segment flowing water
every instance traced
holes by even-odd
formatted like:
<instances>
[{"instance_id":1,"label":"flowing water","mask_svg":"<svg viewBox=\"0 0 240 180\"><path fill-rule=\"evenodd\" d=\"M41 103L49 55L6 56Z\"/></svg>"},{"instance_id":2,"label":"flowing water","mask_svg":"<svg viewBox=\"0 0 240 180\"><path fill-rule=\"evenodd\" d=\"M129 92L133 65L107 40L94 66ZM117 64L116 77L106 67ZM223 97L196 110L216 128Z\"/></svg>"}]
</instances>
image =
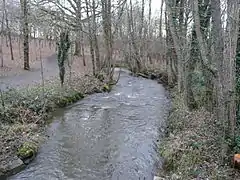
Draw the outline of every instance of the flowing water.
<instances>
[{"instance_id":1,"label":"flowing water","mask_svg":"<svg viewBox=\"0 0 240 180\"><path fill-rule=\"evenodd\" d=\"M120 80L110 93L94 94L65 109L58 115L50 126L47 132L50 137L42 146L36 159L23 171L9 178L11 180L21 180L25 179L34 180L145 180L152 180L160 161L158 156L156 143L162 134L161 130L167 117L169 106L169 101L163 86L154 81L146 79L131 76L127 71L122 71Z\"/></svg>"}]
</instances>

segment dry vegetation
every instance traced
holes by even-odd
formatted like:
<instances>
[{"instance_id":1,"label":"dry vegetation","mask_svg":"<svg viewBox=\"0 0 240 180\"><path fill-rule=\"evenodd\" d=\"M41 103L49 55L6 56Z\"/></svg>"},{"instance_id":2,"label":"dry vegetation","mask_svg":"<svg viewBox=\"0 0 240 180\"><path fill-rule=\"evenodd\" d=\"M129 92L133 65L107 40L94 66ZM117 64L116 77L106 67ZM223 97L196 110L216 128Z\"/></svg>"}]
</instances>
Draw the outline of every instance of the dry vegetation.
<instances>
[{"instance_id":1,"label":"dry vegetation","mask_svg":"<svg viewBox=\"0 0 240 180\"><path fill-rule=\"evenodd\" d=\"M5 170L1 168L6 163L15 155L16 155L19 148L23 143L28 142L33 142L38 145L45 139L43 132L44 128L47 124L51 118L51 114L55 109L60 107L64 107L77 101L83 98L85 95L90 94L97 92L102 92L102 90L106 90L105 86L106 86L103 82L90 75L82 75L78 73L72 73L71 81L69 75L66 81L66 85L63 89L60 85L58 81L50 81L46 82L44 89L40 85L27 89L17 90L13 90L3 93L3 99L5 103L4 108L0 108L0 122L1 120L0 129L1 132L0 135L1 140L0 145L1 147L0 152L0 173ZM46 93L43 96L43 91Z\"/></svg>"},{"instance_id":2,"label":"dry vegetation","mask_svg":"<svg viewBox=\"0 0 240 180\"><path fill-rule=\"evenodd\" d=\"M168 124L168 134L164 140L160 145L160 155L165 158L164 168L159 172L160 176L167 180L191 180L195 179L228 180L239 179L240 175L239 171L233 168L232 167L232 160L234 151L231 147L233 143L230 139L226 139L224 134L220 127L220 123L216 119L213 114L210 113L203 108L190 112L184 104L183 96L177 95L176 90L172 90L173 110L170 114Z\"/></svg>"},{"instance_id":3,"label":"dry vegetation","mask_svg":"<svg viewBox=\"0 0 240 180\"><path fill-rule=\"evenodd\" d=\"M34 81L29 81L26 79L20 88L16 89L14 87L10 91L2 92L0 114L0 136L1 140L0 145L1 149L0 150L0 175L5 172L3 166L10 162L12 158L16 155L19 148L26 142L33 142L38 146L45 138L43 134L45 127L51 118L51 113L57 108L64 107L77 101L84 97L85 95L97 92L101 92L105 85L104 82L92 76L92 68L90 58L87 50L85 55L86 63L84 67L82 57L72 55L71 51L68 55L68 61L66 64L66 80L63 88L61 87L59 81L57 65L57 60L55 56L51 57L55 52L54 45L52 45L50 50L49 44L44 44L42 40L42 44L35 46L35 43L30 45L30 50L38 50L29 54L34 60L30 60L31 68L30 72L22 70L22 60L15 59L20 51L14 49L15 56L13 62L11 59L10 52L5 52L4 67L5 71L1 71L1 76L6 76L10 81L15 81L15 77L20 77L33 76ZM44 74L43 82L40 76L42 70ZM43 65L43 69L41 69L41 62L40 57L42 57ZM5 78L1 77L3 82L5 82ZM31 86L26 87L26 84Z\"/></svg>"}]
</instances>

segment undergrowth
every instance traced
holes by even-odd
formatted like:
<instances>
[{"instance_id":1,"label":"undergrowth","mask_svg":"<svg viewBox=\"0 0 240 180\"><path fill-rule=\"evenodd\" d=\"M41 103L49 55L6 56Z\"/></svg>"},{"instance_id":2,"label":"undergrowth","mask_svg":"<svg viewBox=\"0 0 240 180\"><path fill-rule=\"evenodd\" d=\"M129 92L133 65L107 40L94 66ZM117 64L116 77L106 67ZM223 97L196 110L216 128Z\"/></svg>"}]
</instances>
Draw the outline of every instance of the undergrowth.
<instances>
[{"instance_id":1,"label":"undergrowth","mask_svg":"<svg viewBox=\"0 0 240 180\"><path fill-rule=\"evenodd\" d=\"M64 107L77 101L83 98L86 94L90 94L96 92L101 92L105 90L106 86L103 82L95 78L86 75L83 79L72 79L71 84L67 84L62 88L59 83L53 82L49 83L43 88L39 85L30 88L26 88L18 90L13 89L3 93L3 98L0 100L3 101L4 106L0 106L0 122L3 123L10 123L10 124L18 122L19 123L44 123L47 117L48 119L51 112L58 108Z\"/></svg>"},{"instance_id":2,"label":"undergrowth","mask_svg":"<svg viewBox=\"0 0 240 180\"><path fill-rule=\"evenodd\" d=\"M0 174L2 170L1 165L7 163L9 158L17 154L18 150L25 142L29 143L30 142L38 145L44 138L42 133L46 124L48 123L52 113L55 109L67 106L83 98L87 94L91 94L97 92L101 92L110 90L110 87L101 80L91 76L87 76L81 77L73 75L71 81L67 81L63 88L58 81L45 82L44 88L40 85L35 85L34 87L15 90L10 90L6 92L3 92L0 105L0 152Z\"/></svg>"},{"instance_id":3,"label":"undergrowth","mask_svg":"<svg viewBox=\"0 0 240 180\"><path fill-rule=\"evenodd\" d=\"M219 122L214 117L214 116L202 108L192 112L188 111L184 104L183 97L180 96L173 92L173 97L172 101L173 108L168 120L168 132L166 137L160 145L160 154L165 160L163 170L159 175L165 179L179 179L183 180L198 179L225 180L240 179L240 173L231 167L231 160L234 152L229 147L229 142L226 141L223 136L223 132L219 128Z\"/></svg>"}]
</instances>

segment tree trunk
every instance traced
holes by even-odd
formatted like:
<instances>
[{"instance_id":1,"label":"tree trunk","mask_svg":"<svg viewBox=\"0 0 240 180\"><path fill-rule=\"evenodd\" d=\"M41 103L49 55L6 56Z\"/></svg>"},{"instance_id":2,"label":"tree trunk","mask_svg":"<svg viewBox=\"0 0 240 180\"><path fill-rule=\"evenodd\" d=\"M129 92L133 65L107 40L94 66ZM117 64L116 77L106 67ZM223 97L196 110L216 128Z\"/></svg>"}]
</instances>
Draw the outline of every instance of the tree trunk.
<instances>
[{"instance_id":1,"label":"tree trunk","mask_svg":"<svg viewBox=\"0 0 240 180\"><path fill-rule=\"evenodd\" d=\"M77 25L76 33L75 48L74 55L77 56L81 56L81 39L82 25L81 21L82 15L81 16L82 5L82 1L80 0L78 1L76 1L76 7L75 9Z\"/></svg>"},{"instance_id":2,"label":"tree trunk","mask_svg":"<svg viewBox=\"0 0 240 180\"><path fill-rule=\"evenodd\" d=\"M237 43L236 56L236 93L237 97L239 97L240 97L240 30L239 28L238 37ZM239 123L240 119L240 99L238 98L237 99L237 108L236 112L237 116L237 120ZM239 20L239 27L240 25L240 18ZM240 17L240 12L239 15Z\"/></svg>"},{"instance_id":3,"label":"tree trunk","mask_svg":"<svg viewBox=\"0 0 240 180\"><path fill-rule=\"evenodd\" d=\"M93 75L95 76L96 74L95 57L93 45L93 39L92 35L93 37L92 29L90 21L89 9L89 5L88 0L85 0L86 6L86 12L88 21L89 37L89 45L90 51L92 62Z\"/></svg>"},{"instance_id":4,"label":"tree trunk","mask_svg":"<svg viewBox=\"0 0 240 180\"><path fill-rule=\"evenodd\" d=\"M23 44L24 60L24 70L28 70L30 69L29 60L29 35L28 18L28 7L27 7L28 5L27 0L21 0L21 6L23 18L23 24L22 22L23 30L23 42L24 40Z\"/></svg>"},{"instance_id":5,"label":"tree trunk","mask_svg":"<svg viewBox=\"0 0 240 180\"><path fill-rule=\"evenodd\" d=\"M165 20L166 34L166 44L167 48L166 57L166 65L168 76L168 83L170 86L174 85L177 79L176 73L177 75L177 73L175 68L173 68L174 64L174 61L176 61L175 54L175 49L172 47L174 46L170 30L169 23L168 23L169 21L167 17L167 13L165 11L165 16L166 22Z\"/></svg>"},{"instance_id":6,"label":"tree trunk","mask_svg":"<svg viewBox=\"0 0 240 180\"><path fill-rule=\"evenodd\" d=\"M152 10L152 6L151 8L152 4L152 0L149 0L149 13L148 22L149 20L148 29L148 36L147 51L148 51L147 54L148 59L150 64L153 64L152 59L151 53L150 48L151 50L150 46L152 42L152 29L151 24L152 26L151 22Z\"/></svg>"},{"instance_id":7,"label":"tree trunk","mask_svg":"<svg viewBox=\"0 0 240 180\"><path fill-rule=\"evenodd\" d=\"M227 20L226 35L225 54L224 52L225 56L224 66L226 70L225 77L226 88L224 88L226 92L225 91L224 96L226 100L227 113L230 125L230 133L234 138L234 134L236 125L236 105L235 98L236 100L235 92L236 70L235 72L236 66L236 57L237 41L239 29L239 5L237 1L228 0L227 7Z\"/></svg>"},{"instance_id":8,"label":"tree trunk","mask_svg":"<svg viewBox=\"0 0 240 180\"><path fill-rule=\"evenodd\" d=\"M203 2L205 3L204 4L200 3L200 0L196 0L194 3L194 9L193 8L194 16L194 23L192 31L192 38L191 43L190 58L188 62L187 64L186 62L186 86L186 90L185 97L189 110L194 110L197 106L197 104L194 98L193 92L192 89L192 73L194 72L195 66L198 60L200 60L199 57L201 54L199 51L199 45L202 46L204 45L198 43L198 38L199 36L200 42L204 41L202 35L202 34L205 35L206 34L206 30L208 27L210 16L208 12L209 3L208 0ZM211 77L212 77L210 73L203 67L203 71L204 75L209 74L205 76L206 82L206 97L207 101L212 103L212 94ZM205 47L201 47L202 51L204 58L208 56L206 52ZM196 29L198 31L198 37L197 35ZM197 29L196 26L196 22L197 24ZM201 21L199 19L200 17ZM199 27L200 25L201 29Z\"/></svg>"},{"instance_id":9,"label":"tree trunk","mask_svg":"<svg viewBox=\"0 0 240 180\"><path fill-rule=\"evenodd\" d=\"M75 42L75 48L74 55L79 56L81 56L81 43L79 39L80 35L79 31L78 33L77 31L77 40Z\"/></svg>"},{"instance_id":10,"label":"tree trunk","mask_svg":"<svg viewBox=\"0 0 240 180\"><path fill-rule=\"evenodd\" d=\"M216 103L217 101L217 106L216 110L217 118L220 122L222 126L223 134L225 134L225 119L226 121L225 106L224 95L223 91L224 87L223 83L225 83L224 80L223 76L224 72L223 67L223 62L224 52L223 54L224 49L223 32L222 28L221 15L220 0L213 0L211 1L212 15L212 25L213 41L214 55L213 59L214 61L217 65L217 74L215 84L217 96Z\"/></svg>"},{"instance_id":11,"label":"tree trunk","mask_svg":"<svg viewBox=\"0 0 240 180\"><path fill-rule=\"evenodd\" d=\"M161 5L160 15L159 30L159 38L161 46L160 47L160 63L164 64L165 67L163 68L166 68L166 61L164 59L165 49L164 51L165 46L164 48L164 43L162 33L162 24L163 14L163 10L164 0L162 0Z\"/></svg>"},{"instance_id":12,"label":"tree trunk","mask_svg":"<svg viewBox=\"0 0 240 180\"><path fill-rule=\"evenodd\" d=\"M197 60L198 54L198 50L197 37L195 29L195 26L192 31L192 37L191 48L190 57L188 63L186 63L186 88L185 96L188 109L191 111L196 108L197 108L197 103L196 103L192 89L192 75L194 71Z\"/></svg>"},{"instance_id":13,"label":"tree trunk","mask_svg":"<svg viewBox=\"0 0 240 180\"><path fill-rule=\"evenodd\" d=\"M199 15L198 0L194 0L194 7L193 5L194 9L193 14L194 17L195 29L197 37L199 48L201 55L203 65L211 72L212 72L213 75L216 76L217 69L212 66L211 65L208 60L207 55L206 44L203 38L203 36L201 30L200 20Z\"/></svg>"},{"instance_id":14,"label":"tree trunk","mask_svg":"<svg viewBox=\"0 0 240 180\"><path fill-rule=\"evenodd\" d=\"M12 60L14 60L13 51L12 43L11 32L9 26L8 16L7 13L6 8L4 9L5 13L5 17L6 23L7 33L9 41L10 48L9 46L10 49L11 59ZM3 0L3 3L5 3L5 0Z\"/></svg>"},{"instance_id":15,"label":"tree trunk","mask_svg":"<svg viewBox=\"0 0 240 180\"><path fill-rule=\"evenodd\" d=\"M82 47L81 45L82 49L82 54L83 62L83 66L86 66L85 55L84 41L84 39L83 35L84 35L82 31L81 33L81 37Z\"/></svg>"},{"instance_id":16,"label":"tree trunk","mask_svg":"<svg viewBox=\"0 0 240 180\"><path fill-rule=\"evenodd\" d=\"M112 16L111 7L111 0L101 0L102 8L102 14L103 24L104 38L106 50L106 60L108 65L108 69L107 71L109 79L110 81L112 78L113 72L111 68L112 68L112 46L113 42L112 31L112 24L111 20Z\"/></svg>"},{"instance_id":17,"label":"tree trunk","mask_svg":"<svg viewBox=\"0 0 240 180\"><path fill-rule=\"evenodd\" d=\"M127 13L128 17L128 29L129 31L131 44L133 48L135 56L134 54L134 58L137 65L137 71L141 72L142 68L140 57L141 58L139 55L139 51L137 47L137 45L135 41L135 33L134 29L133 14L132 4L132 0L130 0L130 14L129 12Z\"/></svg>"},{"instance_id":18,"label":"tree trunk","mask_svg":"<svg viewBox=\"0 0 240 180\"><path fill-rule=\"evenodd\" d=\"M144 21L145 5L145 0L142 0L141 6L142 4L141 13L141 20L140 20L141 22L139 30L139 39L140 43L139 41L140 51L140 58L143 59L144 59L144 55L145 57L144 53L145 39L143 37ZM130 2L130 5L132 6L132 2ZM132 14L132 9L131 12ZM137 67L140 68L142 67ZM131 7L129 7L131 8L133 7Z\"/></svg>"},{"instance_id":19,"label":"tree trunk","mask_svg":"<svg viewBox=\"0 0 240 180\"><path fill-rule=\"evenodd\" d=\"M1 55L1 67L5 66L4 65L4 60L3 51L4 37L4 25L5 11L5 0L3 0L2 8L3 8L2 12L2 16L1 31L0 33L1 39L0 51Z\"/></svg>"},{"instance_id":20,"label":"tree trunk","mask_svg":"<svg viewBox=\"0 0 240 180\"><path fill-rule=\"evenodd\" d=\"M93 31L94 45L95 49L96 63L96 67L97 73L99 73L101 69L100 56L99 48L98 44L97 33L96 15L96 7L95 0L92 0L93 16Z\"/></svg>"},{"instance_id":21,"label":"tree trunk","mask_svg":"<svg viewBox=\"0 0 240 180\"><path fill-rule=\"evenodd\" d=\"M174 21L172 13L171 6L169 2L166 2L166 4L169 20L168 18L169 26L169 27L173 41L176 52L178 68L178 89L179 93L182 93L183 91L183 73L184 75L183 68L183 60L184 62L183 53L182 55L179 39L176 31L176 27L174 25Z\"/></svg>"}]
</instances>

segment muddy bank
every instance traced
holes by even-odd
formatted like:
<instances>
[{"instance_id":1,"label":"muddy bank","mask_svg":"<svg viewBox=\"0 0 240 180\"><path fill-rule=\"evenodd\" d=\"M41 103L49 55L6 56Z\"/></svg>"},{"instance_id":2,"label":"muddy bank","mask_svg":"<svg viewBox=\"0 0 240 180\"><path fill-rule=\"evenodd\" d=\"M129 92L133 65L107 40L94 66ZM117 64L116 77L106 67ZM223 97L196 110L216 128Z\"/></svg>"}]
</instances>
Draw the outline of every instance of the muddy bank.
<instances>
[{"instance_id":1,"label":"muddy bank","mask_svg":"<svg viewBox=\"0 0 240 180\"><path fill-rule=\"evenodd\" d=\"M6 178L8 176L15 174L25 168L35 157L38 151L38 148L41 143L45 141L46 137L43 133L45 129L49 119L51 119L52 113L59 108L65 107L78 101L90 94L102 92L110 89L103 81L88 75L84 76L80 76L76 74L72 74L71 81L67 81L63 88L60 87L58 80L49 82L45 84L44 89L39 85L29 88L24 88L16 90L13 89L2 94L0 110L0 148L0 179Z\"/></svg>"}]
</instances>

